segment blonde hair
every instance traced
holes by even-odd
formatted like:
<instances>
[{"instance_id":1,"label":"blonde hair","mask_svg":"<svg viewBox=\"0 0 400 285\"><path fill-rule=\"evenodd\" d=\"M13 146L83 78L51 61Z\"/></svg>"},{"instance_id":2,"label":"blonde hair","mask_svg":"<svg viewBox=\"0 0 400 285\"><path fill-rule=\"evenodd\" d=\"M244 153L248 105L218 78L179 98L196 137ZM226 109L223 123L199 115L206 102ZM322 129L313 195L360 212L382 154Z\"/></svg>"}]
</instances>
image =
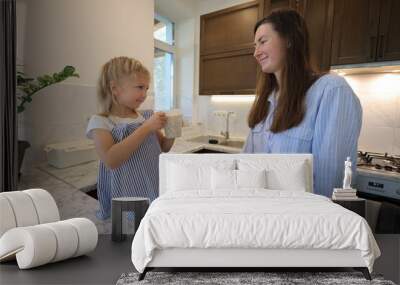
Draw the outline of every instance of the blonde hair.
<instances>
[{"instance_id":1,"label":"blonde hair","mask_svg":"<svg viewBox=\"0 0 400 285\"><path fill-rule=\"evenodd\" d=\"M110 115L111 109L113 105L117 103L112 93L111 86L111 81L119 81L124 77L133 75L140 74L144 75L150 78L150 73L146 67L139 61L133 58L132 58L122 56L113 58L103 65L100 76L98 82L98 87L97 94L100 110L99 116L100 115L106 116Z\"/></svg>"}]
</instances>

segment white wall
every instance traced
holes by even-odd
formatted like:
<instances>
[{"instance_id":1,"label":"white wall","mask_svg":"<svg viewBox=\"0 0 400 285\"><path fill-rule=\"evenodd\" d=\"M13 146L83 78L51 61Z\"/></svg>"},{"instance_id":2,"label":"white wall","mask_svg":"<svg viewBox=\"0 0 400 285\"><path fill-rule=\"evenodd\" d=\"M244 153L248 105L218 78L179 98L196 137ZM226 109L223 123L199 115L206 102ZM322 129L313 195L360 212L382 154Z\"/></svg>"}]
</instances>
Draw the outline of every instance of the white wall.
<instances>
[{"instance_id":1,"label":"white wall","mask_svg":"<svg viewBox=\"0 0 400 285\"><path fill-rule=\"evenodd\" d=\"M112 57L123 55L138 58L151 72L153 65L154 44L153 35L154 1L150 0L46 0L17 0L17 11L18 31L24 31L24 37L18 36L18 50L23 50L23 58L26 72L31 75L39 75L43 73L52 73L60 70L66 65L72 65L76 67L81 77L69 79L63 83L50 87L35 95L34 99L22 116L20 126L22 130L21 137L30 141L32 147L27 154L27 162L39 162L45 158L43 148L45 144L73 140L83 138L88 116L97 112L96 83L101 66Z\"/></svg>"},{"instance_id":2,"label":"white wall","mask_svg":"<svg viewBox=\"0 0 400 285\"><path fill-rule=\"evenodd\" d=\"M195 19L193 18L178 21L175 26L176 28L175 32L176 38L176 85L175 89L178 106L182 111L184 117L188 118L190 121L193 116L193 111L195 108L193 97L194 97L194 91L195 77L194 73L196 61L194 44L195 38L193 32L195 28Z\"/></svg>"}]
</instances>

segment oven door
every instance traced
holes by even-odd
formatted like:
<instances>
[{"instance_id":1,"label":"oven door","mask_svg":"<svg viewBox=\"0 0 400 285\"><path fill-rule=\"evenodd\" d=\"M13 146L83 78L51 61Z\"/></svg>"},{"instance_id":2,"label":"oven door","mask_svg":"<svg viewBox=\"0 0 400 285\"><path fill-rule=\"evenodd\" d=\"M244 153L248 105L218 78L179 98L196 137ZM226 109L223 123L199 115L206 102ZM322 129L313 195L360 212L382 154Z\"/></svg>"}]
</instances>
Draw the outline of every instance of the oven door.
<instances>
[{"instance_id":1,"label":"oven door","mask_svg":"<svg viewBox=\"0 0 400 285\"><path fill-rule=\"evenodd\" d=\"M380 174L369 173L360 170L357 174L357 194L360 198L364 198L367 200L366 207L366 218L374 233L379 234L400 234L400 175L397 180L396 175L386 177Z\"/></svg>"}]
</instances>

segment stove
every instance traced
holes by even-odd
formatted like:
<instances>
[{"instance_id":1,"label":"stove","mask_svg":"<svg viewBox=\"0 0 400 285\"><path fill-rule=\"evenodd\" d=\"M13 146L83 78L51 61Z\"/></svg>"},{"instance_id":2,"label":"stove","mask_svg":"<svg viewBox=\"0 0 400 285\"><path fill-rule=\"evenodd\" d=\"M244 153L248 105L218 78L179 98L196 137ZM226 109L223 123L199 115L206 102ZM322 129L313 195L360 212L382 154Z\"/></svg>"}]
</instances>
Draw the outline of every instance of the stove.
<instances>
[{"instance_id":1,"label":"stove","mask_svg":"<svg viewBox=\"0 0 400 285\"><path fill-rule=\"evenodd\" d=\"M400 234L400 155L390 155L386 153L360 152L358 152L357 167L356 188L358 197L366 199L366 219L374 233L379 234Z\"/></svg>"},{"instance_id":2,"label":"stove","mask_svg":"<svg viewBox=\"0 0 400 285\"><path fill-rule=\"evenodd\" d=\"M396 155L390 155L386 153L380 153L366 152L358 151L357 168L357 178L356 185L357 183L358 196L366 198L376 198L379 200L393 202L400 205L400 156Z\"/></svg>"}]
</instances>

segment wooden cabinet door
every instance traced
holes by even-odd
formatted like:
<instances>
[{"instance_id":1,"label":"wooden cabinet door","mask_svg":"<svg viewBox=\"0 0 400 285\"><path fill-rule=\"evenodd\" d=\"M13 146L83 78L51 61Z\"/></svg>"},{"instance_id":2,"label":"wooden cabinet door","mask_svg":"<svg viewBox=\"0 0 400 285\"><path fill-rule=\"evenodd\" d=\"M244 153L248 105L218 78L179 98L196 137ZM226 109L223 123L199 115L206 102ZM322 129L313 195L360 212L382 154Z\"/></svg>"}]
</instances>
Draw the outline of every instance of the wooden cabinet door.
<instances>
[{"instance_id":1,"label":"wooden cabinet door","mask_svg":"<svg viewBox=\"0 0 400 285\"><path fill-rule=\"evenodd\" d=\"M330 68L332 33L333 18L334 4L334 0L301 0L298 6L298 10L304 17L309 33L310 55L312 65L319 71L328 71Z\"/></svg>"},{"instance_id":2,"label":"wooden cabinet door","mask_svg":"<svg viewBox=\"0 0 400 285\"><path fill-rule=\"evenodd\" d=\"M379 32L378 46L377 51L377 61L394 60L400 60L400 0L385 0L381 2Z\"/></svg>"},{"instance_id":3,"label":"wooden cabinet door","mask_svg":"<svg viewBox=\"0 0 400 285\"><path fill-rule=\"evenodd\" d=\"M255 90L257 74L257 64L255 59L253 56L254 49L252 48L242 50L202 56L200 56L200 78L199 91L200 95L244 94L254 94Z\"/></svg>"},{"instance_id":4,"label":"wooden cabinet door","mask_svg":"<svg viewBox=\"0 0 400 285\"><path fill-rule=\"evenodd\" d=\"M257 0L225 9L201 16L200 40L199 87L199 95L206 95L233 94L255 94L257 72L258 70L256 62L253 56L254 50L254 34L253 30L256 23L262 16L261 1Z\"/></svg>"},{"instance_id":5,"label":"wooden cabinet door","mask_svg":"<svg viewBox=\"0 0 400 285\"><path fill-rule=\"evenodd\" d=\"M260 16L259 1L253 1L251 2L239 5L201 16L200 19L200 51L201 55L213 54L213 53L233 51L253 47L254 43L254 36L253 29Z\"/></svg>"},{"instance_id":6,"label":"wooden cabinet door","mask_svg":"<svg viewBox=\"0 0 400 285\"><path fill-rule=\"evenodd\" d=\"M379 2L376 0L335 0L334 7L333 32L331 64L333 65L362 63L374 61L376 56L379 18Z\"/></svg>"}]
</instances>

